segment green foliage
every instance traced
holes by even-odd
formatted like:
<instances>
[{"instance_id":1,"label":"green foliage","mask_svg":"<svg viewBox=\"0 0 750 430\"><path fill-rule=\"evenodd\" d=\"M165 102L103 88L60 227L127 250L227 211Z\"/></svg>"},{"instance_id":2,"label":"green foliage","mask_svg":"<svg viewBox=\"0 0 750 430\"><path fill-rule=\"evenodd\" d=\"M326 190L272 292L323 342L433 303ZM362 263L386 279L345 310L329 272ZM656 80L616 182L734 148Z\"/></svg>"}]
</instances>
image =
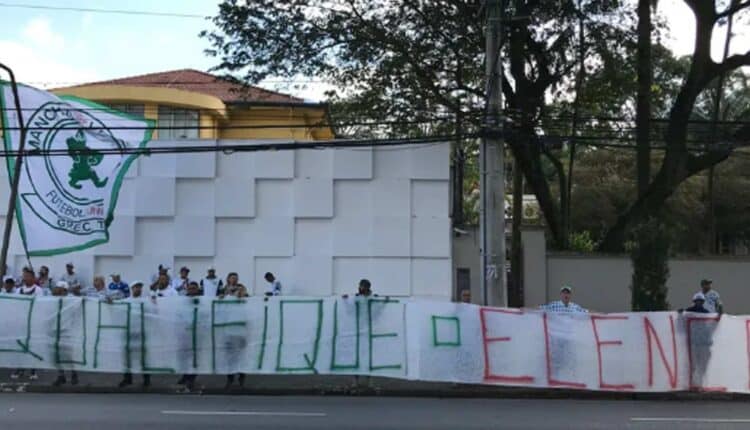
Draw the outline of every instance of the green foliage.
<instances>
[{"instance_id":1,"label":"green foliage","mask_svg":"<svg viewBox=\"0 0 750 430\"><path fill-rule=\"evenodd\" d=\"M659 219L651 218L632 229L632 239L628 244L633 270L631 289L632 294L631 303L633 311L654 311L667 310L669 306L667 299L667 289L666 285L669 275L668 259L670 252L671 237L667 227Z\"/></svg>"},{"instance_id":2,"label":"green foliage","mask_svg":"<svg viewBox=\"0 0 750 430\"><path fill-rule=\"evenodd\" d=\"M590 253L594 251L596 246L596 242L592 239L590 231L582 231L580 232L574 232L570 234L569 244L571 252L572 251L583 253Z\"/></svg>"}]
</instances>

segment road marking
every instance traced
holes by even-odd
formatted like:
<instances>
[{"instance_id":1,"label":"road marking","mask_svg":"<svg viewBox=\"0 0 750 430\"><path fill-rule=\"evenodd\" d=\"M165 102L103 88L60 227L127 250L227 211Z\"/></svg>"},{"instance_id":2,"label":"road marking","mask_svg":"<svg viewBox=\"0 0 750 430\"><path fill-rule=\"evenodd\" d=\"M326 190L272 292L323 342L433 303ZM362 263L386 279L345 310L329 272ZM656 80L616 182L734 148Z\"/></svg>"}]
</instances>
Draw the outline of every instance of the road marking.
<instances>
[{"instance_id":1,"label":"road marking","mask_svg":"<svg viewBox=\"0 0 750 430\"><path fill-rule=\"evenodd\" d=\"M681 423L679 422L688 423L750 423L750 419L741 419L719 418L702 418L680 417L652 417L648 418L644 417L634 417L629 420L633 422L668 422Z\"/></svg>"},{"instance_id":2,"label":"road marking","mask_svg":"<svg viewBox=\"0 0 750 430\"><path fill-rule=\"evenodd\" d=\"M326 417L327 413L317 412L282 412L260 411L210 411L164 410L160 412L165 415L183 415L218 416L275 416L298 417Z\"/></svg>"}]
</instances>

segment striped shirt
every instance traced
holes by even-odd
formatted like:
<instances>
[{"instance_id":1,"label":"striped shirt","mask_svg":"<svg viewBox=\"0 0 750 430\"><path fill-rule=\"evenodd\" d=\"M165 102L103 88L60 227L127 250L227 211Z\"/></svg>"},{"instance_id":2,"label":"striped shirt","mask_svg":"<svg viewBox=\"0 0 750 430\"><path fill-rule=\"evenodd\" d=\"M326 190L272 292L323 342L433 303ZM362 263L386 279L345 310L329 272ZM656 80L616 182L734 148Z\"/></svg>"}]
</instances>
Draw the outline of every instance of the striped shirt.
<instances>
[{"instance_id":1,"label":"striped shirt","mask_svg":"<svg viewBox=\"0 0 750 430\"><path fill-rule=\"evenodd\" d=\"M540 309L547 311L553 312L576 313L586 313L589 311L570 301L566 306L562 301L558 300L559 301L554 301L544 305L540 305Z\"/></svg>"}]
</instances>

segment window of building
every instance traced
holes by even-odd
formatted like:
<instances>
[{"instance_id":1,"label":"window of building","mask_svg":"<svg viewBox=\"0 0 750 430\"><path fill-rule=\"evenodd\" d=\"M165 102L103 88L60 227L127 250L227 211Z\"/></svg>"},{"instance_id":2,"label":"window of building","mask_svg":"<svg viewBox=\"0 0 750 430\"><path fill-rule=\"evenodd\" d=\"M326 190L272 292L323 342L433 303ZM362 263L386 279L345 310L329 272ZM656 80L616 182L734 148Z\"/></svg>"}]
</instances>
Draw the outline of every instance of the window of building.
<instances>
[{"instance_id":1,"label":"window of building","mask_svg":"<svg viewBox=\"0 0 750 430\"><path fill-rule=\"evenodd\" d=\"M172 107L168 106L159 106L158 111L158 137L160 140L175 139L195 139L199 138L199 111Z\"/></svg>"},{"instance_id":2,"label":"window of building","mask_svg":"<svg viewBox=\"0 0 750 430\"><path fill-rule=\"evenodd\" d=\"M125 113L137 118L144 118L145 105L141 104L134 104L116 103L112 103L107 105L115 110Z\"/></svg>"}]
</instances>

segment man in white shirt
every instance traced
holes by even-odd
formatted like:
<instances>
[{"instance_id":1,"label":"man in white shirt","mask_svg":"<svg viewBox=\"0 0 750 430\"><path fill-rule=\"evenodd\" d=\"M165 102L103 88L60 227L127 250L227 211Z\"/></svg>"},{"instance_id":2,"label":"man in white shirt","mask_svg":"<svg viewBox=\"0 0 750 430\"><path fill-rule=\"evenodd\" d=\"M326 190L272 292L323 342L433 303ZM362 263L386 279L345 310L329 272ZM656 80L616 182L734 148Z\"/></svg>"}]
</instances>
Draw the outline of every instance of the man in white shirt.
<instances>
[{"instance_id":1,"label":"man in white shirt","mask_svg":"<svg viewBox=\"0 0 750 430\"><path fill-rule=\"evenodd\" d=\"M130 295L122 300L126 302L135 303L130 307L135 306L139 303L148 300L147 296L143 294L143 281L134 281L130 286ZM117 385L120 389L133 384L133 374L127 371L123 376L122 381ZM142 334L138 333L137 335L131 335L131 344L140 344ZM143 373L143 387L149 387L151 383L150 375Z\"/></svg>"},{"instance_id":2,"label":"man in white shirt","mask_svg":"<svg viewBox=\"0 0 750 430\"><path fill-rule=\"evenodd\" d=\"M216 276L215 269L214 267L209 267L207 272L207 276L200 281L201 291L202 289L202 295L208 297L216 297L218 293L223 287L223 282L220 278Z\"/></svg>"},{"instance_id":3,"label":"man in white shirt","mask_svg":"<svg viewBox=\"0 0 750 430\"><path fill-rule=\"evenodd\" d=\"M179 272L180 274L179 278L172 280L172 288L177 291L179 295L186 295L188 286L191 282L188 276L190 271L189 267L182 267Z\"/></svg>"},{"instance_id":4,"label":"man in white shirt","mask_svg":"<svg viewBox=\"0 0 750 430\"><path fill-rule=\"evenodd\" d=\"M66 273L61 276L59 280L67 282L69 289L79 290L83 285L78 276L75 272L73 263L69 261L66 265Z\"/></svg>"},{"instance_id":5,"label":"man in white shirt","mask_svg":"<svg viewBox=\"0 0 750 430\"><path fill-rule=\"evenodd\" d=\"M268 296L277 296L281 294L281 290L282 286L280 282L275 277L271 272L267 272L264 276L264 278L268 283L266 288L265 295Z\"/></svg>"},{"instance_id":6,"label":"man in white shirt","mask_svg":"<svg viewBox=\"0 0 750 430\"><path fill-rule=\"evenodd\" d=\"M158 279L151 287L151 294L152 298L166 297L170 297L179 296L176 290L171 286L169 282L169 277L165 274L161 274Z\"/></svg>"},{"instance_id":7,"label":"man in white shirt","mask_svg":"<svg viewBox=\"0 0 750 430\"><path fill-rule=\"evenodd\" d=\"M701 288L701 291L705 297L704 308L710 312L708 313L714 313L723 314L723 304L717 291L712 289L712 280L708 279L703 279L700 284Z\"/></svg>"}]
</instances>

